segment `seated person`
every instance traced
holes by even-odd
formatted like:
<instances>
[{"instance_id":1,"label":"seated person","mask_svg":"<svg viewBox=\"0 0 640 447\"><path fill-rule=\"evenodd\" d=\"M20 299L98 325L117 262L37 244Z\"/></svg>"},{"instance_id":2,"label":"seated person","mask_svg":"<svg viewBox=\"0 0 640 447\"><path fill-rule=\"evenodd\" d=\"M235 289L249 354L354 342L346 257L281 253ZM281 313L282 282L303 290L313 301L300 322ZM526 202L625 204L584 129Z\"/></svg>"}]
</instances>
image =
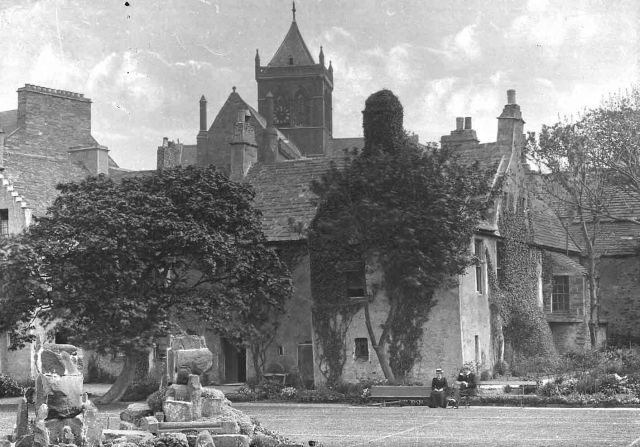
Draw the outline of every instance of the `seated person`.
<instances>
[{"instance_id":1,"label":"seated person","mask_svg":"<svg viewBox=\"0 0 640 447\"><path fill-rule=\"evenodd\" d=\"M456 380L458 387L455 392L456 408L459 403L462 396L467 398L470 396L475 395L476 389L476 381L475 374L471 371L470 367L465 365L460 372Z\"/></svg>"},{"instance_id":2,"label":"seated person","mask_svg":"<svg viewBox=\"0 0 640 447\"><path fill-rule=\"evenodd\" d=\"M441 368L436 368L436 377L433 378L432 383L432 388L430 398L430 407L435 408L439 407L446 408L446 395L448 386L447 379L443 377L443 373Z\"/></svg>"}]
</instances>

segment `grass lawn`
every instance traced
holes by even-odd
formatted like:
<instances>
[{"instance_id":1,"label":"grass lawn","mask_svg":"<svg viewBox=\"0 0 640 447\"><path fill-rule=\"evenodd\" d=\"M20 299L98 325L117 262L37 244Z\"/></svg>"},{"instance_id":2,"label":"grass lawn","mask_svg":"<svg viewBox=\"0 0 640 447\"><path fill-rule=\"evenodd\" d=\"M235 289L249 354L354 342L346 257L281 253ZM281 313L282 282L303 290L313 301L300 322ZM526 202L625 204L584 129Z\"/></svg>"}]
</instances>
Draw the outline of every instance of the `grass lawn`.
<instances>
[{"instance_id":1,"label":"grass lawn","mask_svg":"<svg viewBox=\"0 0 640 447\"><path fill-rule=\"evenodd\" d=\"M262 425L306 446L309 440L317 440L323 447L392 446L404 447L413 446L585 446L615 446L640 447L640 409L519 408L515 407L475 407L444 410L418 406L390 407L353 406L338 404L235 403L235 407L261 421ZM121 403L99 407L101 420L112 428L118 428L119 414L128 404ZM10 434L15 421L16 405L0 405L0 437Z\"/></svg>"},{"instance_id":2,"label":"grass lawn","mask_svg":"<svg viewBox=\"0 0 640 447\"><path fill-rule=\"evenodd\" d=\"M445 410L414 406L394 407L354 407L346 405L281 404L267 404L239 403L234 406L261 421L262 425L305 445L310 440L317 440L326 447L341 446L349 447L364 446L547 446L640 446L640 409L519 408L515 407L475 407Z\"/></svg>"}]
</instances>

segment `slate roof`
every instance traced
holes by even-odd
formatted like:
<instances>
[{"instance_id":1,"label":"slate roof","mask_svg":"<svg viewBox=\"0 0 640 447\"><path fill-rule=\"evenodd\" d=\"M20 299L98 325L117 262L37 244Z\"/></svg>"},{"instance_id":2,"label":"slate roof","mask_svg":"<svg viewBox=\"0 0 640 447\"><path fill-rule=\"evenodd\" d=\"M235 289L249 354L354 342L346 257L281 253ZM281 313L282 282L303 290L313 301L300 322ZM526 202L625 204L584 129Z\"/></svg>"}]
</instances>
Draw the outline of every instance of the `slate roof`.
<instances>
[{"instance_id":1,"label":"slate roof","mask_svg":"<svg viewBox=\"0 0 640 447\"><path fill-rule=\"evenodd\" d=\"M502 161L508 161L509 154L501 153L500 146L495 143L476 144L472 147L458 147L453 152L454 155L461 164L471 165L477 161L481 169L491 169L497 171Z\"/></svg>"},{"instance_id":2,"label":"slate roof","mask_svg":"<svg viewBox=\"0 0 640 447\"><path fill-rule=\"evenodd\" d=\"M324 157L282 161L271 164L256 164L250 170L246 179L256 190L255 204L262 211L263 217L262 223L264 233L269 241L283 241L300 240L305 238L305 232L315 215L317 206L313 203L314 194L310 190L310 185L313 180L319 180L322 174L328 170L333 162L338 167L344 166L345 160L340 158L332 159Z\"/></svg>"},{"instance_id":3,"label":"slate roof","mask_svg":"<svg viewBox=\"0 0 640 447\"><path fill-rule=\"evenodd\" d=\"M16 190L23 198L27 206L32 209L34 215L43 215L58 195L56 185L60 183L81 180L87 177L90 173L81 163L73 163L68 158L26 154L6 151L4 155L4 175L12 183Z\"/></svg>"},{"instance_id":4,"label":"slate roof","mask_svg":"<svg viewBox=\"0 0 640 447\"><path fill-rule=\"evenodd\" d=\"M0 112L0 127L4 132L6 136L10 134L17 129L17 110L10 110L8 111L4 111Z\"/></svg>"},{"instance_id":5,"label":"slate roof","mask_svg":"<svg viewBox=\"0 0 640 447\"><path fill-rule=\"evenodd\" d=\"M575 260L563 254L559 253L551 252L547 252L552 264L552 270L554 274L569 274L567 275L586 274L586 269Z\"/></svg>"},{"instance_id":6,"label":"slate roof","mask_svg":"<svg viewBox=\"0 0 640 447\"><path fill-rule=\"evenodd\" d=\"M289 30L283 41L268 65L271 67L275 67L290 66L289 60L292 56L294 66L303 65L316 65L311 54L303 39L295 21L293 21Z\"/></svg>"},{"instance_id":7,"label":"slate roof","mask_svg":"<svg viewBox=\"0 0 640 447\"><path fill-rule=\"evenodd\" d=\"M348 153L353 149L356 148L360 150L364 147L364 137L355 137L353 138L338 138L330 139L327 148L327 156L332 157L341 157L345 155L345 152Z\"/></svg>"},{"instance_id":8,"label":"slate roof","mask_svg":"<svg viewBox=\"0 0 640 447\"><path fill-rule=\"evenodd\" d=\"M579 252L580 250L568 236L559 218L549 206L541 200L536 198L529 199L529 218L532 241L535 245L558 249L564 251Z\"/></svg>"}]
</instances>

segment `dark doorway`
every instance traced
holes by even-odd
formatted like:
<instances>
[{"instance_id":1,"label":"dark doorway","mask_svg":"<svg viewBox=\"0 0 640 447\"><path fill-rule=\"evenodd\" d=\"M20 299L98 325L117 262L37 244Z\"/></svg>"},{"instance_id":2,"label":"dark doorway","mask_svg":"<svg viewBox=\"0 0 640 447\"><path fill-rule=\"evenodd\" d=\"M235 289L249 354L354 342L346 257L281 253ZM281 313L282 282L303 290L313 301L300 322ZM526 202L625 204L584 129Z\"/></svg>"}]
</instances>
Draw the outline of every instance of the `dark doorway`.
<instances>
[{"instance_id":1,"label":"dark doorway","mask_svg":"<svg viewBox=\"0 0 640 447\"><path fill-rule=\"evenodd\" d=\"M221 345L222 347L224 362L224 383L235 383L246 382L246 349L238 349L225 339L222 339Z\"/></svg>"},{"instance_id":2,"label":"dark doorway","mask_svg":"<svg viewBox=\"0 0 640 447\"><path fill-rule=\"evenodd\" d=\"M302 343L298 345L298 369L302 380L304 384L307 389L312 389L314 384L313 369L313 349L311 343Z\"/></svg>"}]
</instances>

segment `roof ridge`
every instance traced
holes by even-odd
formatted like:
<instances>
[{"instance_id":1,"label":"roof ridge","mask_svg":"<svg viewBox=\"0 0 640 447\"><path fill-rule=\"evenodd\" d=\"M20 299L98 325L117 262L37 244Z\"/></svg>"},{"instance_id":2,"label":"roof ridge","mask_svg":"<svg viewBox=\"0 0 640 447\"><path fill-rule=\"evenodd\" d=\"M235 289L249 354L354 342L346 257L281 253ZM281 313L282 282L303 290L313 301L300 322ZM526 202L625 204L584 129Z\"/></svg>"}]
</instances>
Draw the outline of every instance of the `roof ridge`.
<instances>
[{"instance_id":1,"label":"roof ridge","mask_svg":"<svg viewBox=\"0 0 640 447\"><path fill-rule=\"evenodd\" d=\"M295 20L294 19L285 37L267 66L281 66L279 61L283 59L288 61L289 57L289 54L283 54L287 48L294 47L300 45L303 51L302 57L307 59L307 63L295 64L292 65L315 65L315 61L304 40Z\"/></svg>"}]
</instances>

